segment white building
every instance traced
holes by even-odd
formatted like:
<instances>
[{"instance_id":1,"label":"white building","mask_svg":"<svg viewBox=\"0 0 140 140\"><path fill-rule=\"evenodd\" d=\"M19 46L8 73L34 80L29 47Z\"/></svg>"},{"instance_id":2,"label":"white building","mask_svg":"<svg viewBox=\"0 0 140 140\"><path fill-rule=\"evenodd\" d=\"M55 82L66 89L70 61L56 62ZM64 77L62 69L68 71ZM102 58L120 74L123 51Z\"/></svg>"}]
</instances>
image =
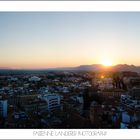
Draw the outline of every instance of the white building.
<instances>
[{"instance_id":1,"label":"white building","mask_svg":"<svg viewBox=\"0 0 140 140\"><path fill-rule=\"evenodd\" d=\"M7 100L0 100L0 115L5 118L6 116L7 118Z\"/></svg>"},{"instance_id":2,"label":"white building","mask_svg":"<svg viewBox=\"0 0 140 140\"><path fill-rule=\"evenodd\" d=\"M15 77L12 77L8 80L11 81L17 81L19 79Z\"/></svg>"},{"instance_id":3,"label":"white building","mask_svg":"<svg viewBox=\"0 0 140 140\"><path fill-rule=\"evenodd\" d=\"M32 76L33 77L29 78L29 81L32 81L37 82L41 80L42 79L36 76Z\"/></svg>"},{"instance_id":4,"label":"white building","mask_svg":"<svg viewBox=\"0 0 140 140\"><path fill-rule=\"evenodd\" d=\"M45 95L44 95L40 97L41 99L46 101L48 106L48 111L52 111L56 109L59 109L61 106L61 96L56 94L47 94Z\"/></svg>"}]
</instances>

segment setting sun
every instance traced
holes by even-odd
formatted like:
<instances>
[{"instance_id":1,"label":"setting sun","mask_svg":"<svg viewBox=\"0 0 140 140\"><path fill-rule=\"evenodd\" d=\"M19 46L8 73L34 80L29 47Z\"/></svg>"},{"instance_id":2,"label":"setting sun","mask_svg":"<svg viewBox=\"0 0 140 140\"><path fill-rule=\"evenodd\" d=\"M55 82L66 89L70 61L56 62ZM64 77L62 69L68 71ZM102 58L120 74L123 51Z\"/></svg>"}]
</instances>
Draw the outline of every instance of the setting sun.
<instances>
[{"instance_id":1,"label":"setting sun","mask_svg":"<svg viewBox=\"0 0 140 140\"><path fill-rule=\"evenodd\" d=\"M103 60L102 60L101 64L103 64L105 66L111 66L112 65L112 61L109 59L105 59Z\"/></svg>"}]
</instances>

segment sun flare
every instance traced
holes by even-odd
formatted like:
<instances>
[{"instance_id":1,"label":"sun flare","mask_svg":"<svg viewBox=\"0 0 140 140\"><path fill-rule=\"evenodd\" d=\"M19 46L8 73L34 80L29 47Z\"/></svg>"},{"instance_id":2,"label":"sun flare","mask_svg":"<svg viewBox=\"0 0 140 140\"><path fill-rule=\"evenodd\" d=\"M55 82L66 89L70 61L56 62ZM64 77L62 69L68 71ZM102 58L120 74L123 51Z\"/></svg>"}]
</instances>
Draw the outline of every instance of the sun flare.
<instances>
[{"instance_id":1,"label":"sun flare","mask_svg":"<svg viewBox=\"0 0 140 140\"><path fill-rule=\"evenodd\" d=\"M109 59L103 59L101 62L102 65L107 66L112 66L112 61Z\"/></svg>"}]
</instances>

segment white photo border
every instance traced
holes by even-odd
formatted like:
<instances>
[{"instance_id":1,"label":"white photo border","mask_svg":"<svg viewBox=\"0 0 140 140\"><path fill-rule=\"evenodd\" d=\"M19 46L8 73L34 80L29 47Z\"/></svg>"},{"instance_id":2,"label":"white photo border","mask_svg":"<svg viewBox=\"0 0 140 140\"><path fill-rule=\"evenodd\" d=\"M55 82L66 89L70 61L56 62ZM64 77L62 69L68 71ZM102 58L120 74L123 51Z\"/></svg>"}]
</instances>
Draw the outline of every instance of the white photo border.
<instances>
[{"instance_id":1,"label":"white photo border","mask_svg":"<svg viewBox=\"0 0 140 140\"><path fill-rule=\"evenodd\" d=\"M140 1L0 1L0 12L140 12ZM0 129L0 139L15 139L13 140L20 139L81 139L132 139L140 139L140 129Z\"/></svg>"}]
</instances>

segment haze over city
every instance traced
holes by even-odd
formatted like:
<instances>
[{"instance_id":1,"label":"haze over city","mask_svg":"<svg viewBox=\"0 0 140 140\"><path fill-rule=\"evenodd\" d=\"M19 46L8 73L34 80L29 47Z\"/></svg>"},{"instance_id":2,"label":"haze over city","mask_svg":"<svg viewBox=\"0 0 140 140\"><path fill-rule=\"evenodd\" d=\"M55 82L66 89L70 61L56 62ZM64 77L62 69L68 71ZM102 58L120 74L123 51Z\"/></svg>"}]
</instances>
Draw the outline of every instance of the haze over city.
<instances>
[{"instance_id":1,"label":"haze over city","mask_svg":"<svg viewBox=\"0 0 140 140\"><path fill-rule=\"evenodd\" d=\"M69 67L78 66L84 64L90 65L91 64L103 64L108 66L112 65L121 64L129 64L140 65L139 61L140 43L140 27L139 29L140 21L140 13L138 12L128 13L130 12L56 12L40 12L36 13L28 12L23 13L21 12L16 13L14 12L1 12L0 15L1 22L0 23L0 67L17 68L17 69L28 68L46 68L65 67Z\"/></svg>"}]
</instances>

